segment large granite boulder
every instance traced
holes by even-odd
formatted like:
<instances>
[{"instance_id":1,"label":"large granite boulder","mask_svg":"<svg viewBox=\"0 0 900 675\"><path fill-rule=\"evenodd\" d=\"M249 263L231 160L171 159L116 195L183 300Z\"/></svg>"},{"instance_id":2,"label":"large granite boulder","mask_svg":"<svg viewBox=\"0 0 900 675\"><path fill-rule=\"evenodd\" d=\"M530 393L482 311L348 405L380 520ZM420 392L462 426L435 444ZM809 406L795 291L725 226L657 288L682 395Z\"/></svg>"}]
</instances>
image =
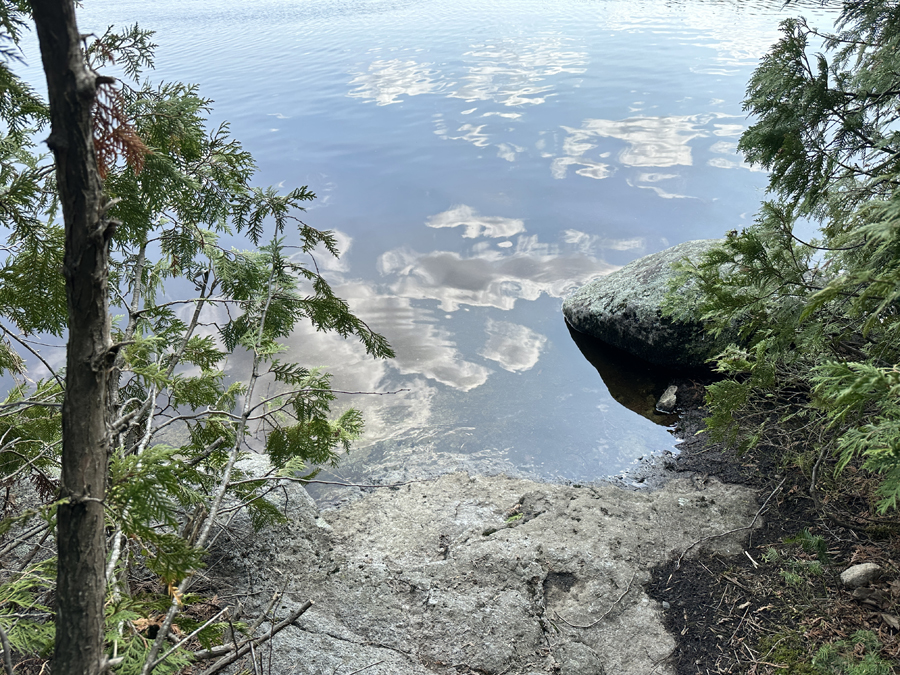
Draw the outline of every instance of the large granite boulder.
<instances>
[{"instance_id":1,"label":"large granite boulder","mask_svg":"<svg viewBox=\"0 0 900 675\"><path fill-rule=\"evenodd\" d=\"M681 368L701 367L721 346L703 331L697 308L697 297L684 290L684 305L679 308L680 319L663 316L662 305L674 273L672 266L685 258L695 259L722 240L710 239L686 242L660 252L641 258L610 274L592 281L576 291L565 300L563 307L565 318L574 329L608 343L657 365Z\"/></svg>"}]
</instances>

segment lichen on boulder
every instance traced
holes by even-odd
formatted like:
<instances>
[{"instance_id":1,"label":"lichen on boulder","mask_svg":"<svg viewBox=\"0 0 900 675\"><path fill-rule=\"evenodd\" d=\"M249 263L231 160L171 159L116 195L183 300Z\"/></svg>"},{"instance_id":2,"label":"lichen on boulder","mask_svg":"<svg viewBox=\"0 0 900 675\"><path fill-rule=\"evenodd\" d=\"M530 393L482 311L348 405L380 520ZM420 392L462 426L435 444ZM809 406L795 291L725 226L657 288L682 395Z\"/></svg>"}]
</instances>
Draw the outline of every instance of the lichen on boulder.
<instances>
[{"instance_id":1,"label":"lichen on boulder","mask_svg":"<svg viewBox=\"0 0 900 675\"><path fill-rule=\"evenodd\" d=\"M608 275L594 280L577 290L564 301L563 310L567 322L575 329L657 365L679 368L692 368L703 366L723 345L704 331L697 297L688 287L679 292L678 318L664 314L663 307L675 272L673 265L686 259L695 260L722 240L708 239L686 242L660 252L643 257Z\"/></svg>"}]
</instances>

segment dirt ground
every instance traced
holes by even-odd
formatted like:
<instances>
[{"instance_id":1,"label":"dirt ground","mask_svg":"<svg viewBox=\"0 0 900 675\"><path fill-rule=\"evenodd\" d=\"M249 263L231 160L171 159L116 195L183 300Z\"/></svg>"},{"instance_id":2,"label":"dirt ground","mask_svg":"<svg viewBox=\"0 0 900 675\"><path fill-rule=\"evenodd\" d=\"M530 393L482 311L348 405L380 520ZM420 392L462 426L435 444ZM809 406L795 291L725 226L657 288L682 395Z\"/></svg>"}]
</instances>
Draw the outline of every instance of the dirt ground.
<instances>
[{"instance_id":1,"label":"dirt ground","mask_svg":"<svg viewBox=\"0 0 900 675\"><path fill-rule=\"evenodd\" d=\"M666 607L665 624L678 644L669 661L679 675L723 673L797 673L813 675L827 674L900 672L900 567L900 524L896 515L879 519L871 509L874 478L852 468L840 491L815 500L810 495L810 479L796 466L781 463L777 449L761 447L741 455L717 445L707 443L703 434L702 383L681 381L678 402L685 410L680 423L683 442L679 457L666 461L666 471L716 477L725 482L750 486L757 490L762 527L754 530L743 554L735 556L705 555L693 559L671 560L653 569L646 593ZM844 588L839 575L849 566L866 562L875 562L883 568L880 578L855 592ZM882 670L852 671L839 664L876 660L880 656ZM820 655L814 669L812 659L825 644L847 657L845 661ZM860 638L859 629L873 632L881 644L873 648Z\"/></svg>"}]
</instances>

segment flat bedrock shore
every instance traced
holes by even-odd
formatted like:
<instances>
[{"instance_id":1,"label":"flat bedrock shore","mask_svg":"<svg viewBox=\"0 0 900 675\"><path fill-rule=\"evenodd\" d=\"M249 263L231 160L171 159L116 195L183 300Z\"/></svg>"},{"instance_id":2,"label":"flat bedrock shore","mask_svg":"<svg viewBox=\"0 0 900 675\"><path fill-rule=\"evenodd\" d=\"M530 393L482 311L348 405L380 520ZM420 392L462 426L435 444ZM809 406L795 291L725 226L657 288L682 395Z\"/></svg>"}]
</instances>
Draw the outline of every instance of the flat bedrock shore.
<instances>
[{"instance_id":1,"label":"flat bedrock shore","mask_svg":"<svg viewBox=\"0 0 900 675\"><path fill-rule=\"evenodd\" d=\"M272 673L347 675L365 666L367 675L480 672L512 675L554 672L572 675L674 673L666 660L676 645L662 625L664 608L643 591L652 567L689 551L688 558L702 550L739 554L748 530L716 536L749 525L757 512L755 493L749 488L724 484L715 479L673 478L655 491L629 491L610 484L570 486L457 473L392 489L380 489L338 509L321 512L301 487L289 488L284 497L290 523L254 534L247 523L236 525L229 540L221 539L213 553L220 578L211 580L225 594L236 594L248 609L266 606L274 593L283 589L282 613L313 599L313 608L273 640Z\"/></svg>"}]
</instances>

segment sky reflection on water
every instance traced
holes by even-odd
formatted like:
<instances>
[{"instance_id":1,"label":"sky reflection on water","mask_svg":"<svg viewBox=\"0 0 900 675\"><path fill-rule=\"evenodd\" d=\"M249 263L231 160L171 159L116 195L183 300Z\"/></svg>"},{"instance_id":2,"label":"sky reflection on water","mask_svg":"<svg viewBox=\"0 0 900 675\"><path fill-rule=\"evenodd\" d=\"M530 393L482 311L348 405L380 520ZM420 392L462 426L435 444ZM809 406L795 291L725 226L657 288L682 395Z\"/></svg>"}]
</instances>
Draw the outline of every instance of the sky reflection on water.
<instances>
[{"instance_id":1,"label":"sky reflection on water","mask_svg":"<svg viewBox=\"0 0 900 675\"><path fill-rule=\"evenodd\" d=\"M549 479L590 480L621 471L639 457L674 447L669 432L619 405L570 338L560 312L562 297L581 284L644 255L689 239L712 237L750 222L759 202L766 174L751 170L734 151L747 122L740 105L751 69L776 39L779 18L798 11L823 16L818 4L752 1L568 0L550 4L529 0L448 3L382 0L227 0L214 5L196 0L95 0L83 8L82 32L136 21L157 31L158 77L198 82L215 103L214 122L227 119L261 166L261 181L287 187L306 184L320 197L305 218L310 225L337 231L345 254L339 262L317 258L344 299L397 349L396 360L374 362L356 345L303 328L292 339L290 356L331 370L336 387L353 391L409 390L397 395L351 398L369 420L365 438L340 475L392 480L457 468L518 473Z\"/></svg>"}]
</instances>

